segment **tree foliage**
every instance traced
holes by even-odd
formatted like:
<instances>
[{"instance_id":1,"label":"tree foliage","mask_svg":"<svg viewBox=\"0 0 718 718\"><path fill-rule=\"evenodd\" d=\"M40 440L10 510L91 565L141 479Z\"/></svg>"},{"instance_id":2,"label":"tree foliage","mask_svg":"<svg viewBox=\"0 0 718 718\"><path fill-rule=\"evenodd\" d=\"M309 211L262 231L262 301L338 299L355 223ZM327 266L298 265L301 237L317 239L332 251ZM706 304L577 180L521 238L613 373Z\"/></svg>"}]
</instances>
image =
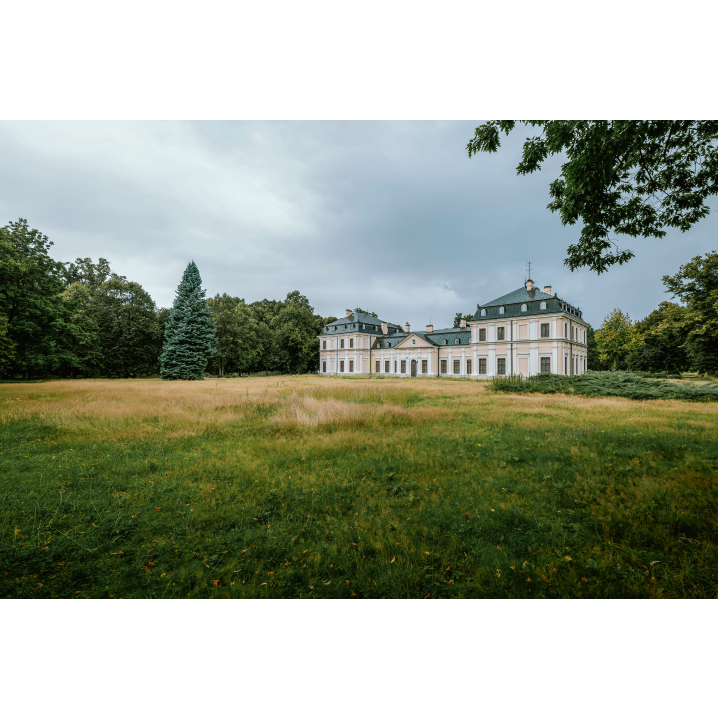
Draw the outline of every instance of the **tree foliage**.
<instances>
[{"instance_id":1,"label":"tree foliage","mask_svg":"<svg viewBox=\"0 0 718 718\"><path fill-rule=\"evenodd\" d=\"M8 335L8 324L7 317L0 315L0 375L5 374L8 370L15 355L15 345Z\"/></svg>"},{"instance_id":2,"label":"tree foliage","mask_svg":"<svg viewBox=\"0 0 718 718\"><path fill-rule=\"evenodd\" d=\"M65 287L62 280L63 265L50 257L48 251L52 244L47 237L35 229L30 229L26 220L20 219L0 229L0 313L7 318L7 336L14 346L14 356L11 363L11 370L26 375L46 375L73 361L69 345L73 330L69 327L70 313L61 296Z\"/></svg>"},{"instance_id":3,"label":"tree foliage","mask_svg":"<svg viewBox=\"0 0 718 718\"><path fill-rule=\"evenodd\" d=\"M671 374L686 370L690 364L685 346L686 333L685 335L686 308L672 302L662 302L658 308L641 321L636 322L635 327L640 336L640 340L629 354L628 361L632 369L647 371L664 371Z\"/></svg>"},{"instance_id":4,"label":"tree foliage","mask_svg":"<svg viewBox=\"0 0 718 718\"><path fill-rule=\"evenodd\" d=\"M600 359L611 363L614 371L620 368L619 364L632 350L636 350L641 342L641 337L629 316L618 309L614 309L604 320L599 330L594 333Z\"/></svg>"},{"instance_id":5,"label":"tree foliage","mask_svg":"<svg viewBox=\"0 0 718 718\"><path fill-rule=\"evenodd\" d=\"M219 377L224 376L226 370L239 373L248 372L252 367L260 349L258 327L258 323L251 309L242 299L230 296L225 293L208 299L207 302L217 329L217 345L216 349L217 369Z\"/></svg>"},{"instance_id":6,"label":"tree foliage","mask_svg":"<svg viewBox=\"0 0 718 718\"><path fill-rule=\"evenodd\" d=\"M600 355L595 337L595 330L590 325L587 330L587 369L590 371L598 371L606 368L600 358Z\"/></svg>"},{"instance_id":7,"label":"tree foliage","mask_svg":"<svg viewBox=\"0 0 718 718\"><path fill-rule=\"evenodd\" d=\"M679 315L678 324L685 337L685 349L688 360L696 371L718 375L718 252L712 251L703 256L697 256L681 267L674 276L663 276L663 282L669 292L684 303L686 310Z\"/></svg>"},{"instance_id":8,"label":"tree foliage","mask_svg":"<svg viewBox=\"0 0 718 718\"><path fill-rule=\"evenodd\" d=\"M615 264L623 264L634 256L630 250L620 248L614 235L663 238L667 227L679 228L683 233L709 213L707 199L718 192L718 121L682 121L521 121L526 125L540 129L540 134L526 140L517 173L523 175L535 172L550 155L564 154L567 160L562 166L561 176L550 184L550 211L559 213L564 226L583 222L579 241L569 246L565 264L573 270L585 266L600 274ZM467 148L470 157L480 152L496 152L500 146L500 133L508 134L515 129L516 121L489 121L478 127Z\"/></svg>"},{"instance_id":9,"label":"tree foliage","mask_svg":"<svg viewBox=\"0 0 718 718\"><path fill-rule=\"evenodd\" d=\"M461 320L469 321L473 319L473 315L469 314L464 314L460 312L457 312L454 319L453 328L461 328Z\"/></svg>"},{"instance_id":10,"label":"tree foliage","mask_svg":"<svg viewBox=\"0 0 718 718\"><path fill-rule=\"evenodd\" d=\"M163 379L173 379L197 380L203 378L208 359L216 350L216 330L210 310L205 299L205 290L202 289L200 273L195 263L191 261L185 270L177 290L170 316L165 329L163 349L160 358L160 374Z\"/></svg>"}]
</instances>

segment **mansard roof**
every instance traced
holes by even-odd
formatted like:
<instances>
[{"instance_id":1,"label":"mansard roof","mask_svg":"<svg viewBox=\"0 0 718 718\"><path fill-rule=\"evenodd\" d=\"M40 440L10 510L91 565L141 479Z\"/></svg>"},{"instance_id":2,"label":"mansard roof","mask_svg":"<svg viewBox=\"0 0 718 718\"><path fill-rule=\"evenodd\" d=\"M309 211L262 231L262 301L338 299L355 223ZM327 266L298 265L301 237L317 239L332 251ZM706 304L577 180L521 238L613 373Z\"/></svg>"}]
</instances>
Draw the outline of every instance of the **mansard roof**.
<instances>
[{"instance_id":1,"label":"mansard roof","mask_svg":"<svg viewBox=\"0 0 718 718\"><path fill-rule=\"evenodd\" d=\"M516 290L491 301L479 305L479 307L486 307L505 305L519 303L525 303L537 300L546 300L557 295L548 295L536 288L529 291L523 286Z\"/></svg>"},{"instance_id":2,"label":"mansard roof","mask_svg":"<svg viewBox=\"0 0 718 718\"><path fill-rule=\"evenodd\" d=\"M374 334L382 334L381 328L382 320L369 314L361 312L354 312L348 317L342 317L326 325L321 333L326 334L335 334L349 332L358 332ZM388 323L388 332L392 335L402 331L400 326Z\"/></svg>"},{"instance_id":3,"label":"mansard roof","mask_svg":"<svg viewBox=\"0 0 718 718\"><path fill-rule=\"evenodd\" d=\"M484 320L498 318L506 318L520 316L553 313L563 311L582 319L582 312L557 296L557 294L549 295L535 288L529 291L525 286L491 301L478 305L473 320ZM499 307L504 307L504 313L499 312ZM520 309L525 303L526 311ZM485 310L485 316L481 315L482 310Z\"/></svg>"}]
</instances>

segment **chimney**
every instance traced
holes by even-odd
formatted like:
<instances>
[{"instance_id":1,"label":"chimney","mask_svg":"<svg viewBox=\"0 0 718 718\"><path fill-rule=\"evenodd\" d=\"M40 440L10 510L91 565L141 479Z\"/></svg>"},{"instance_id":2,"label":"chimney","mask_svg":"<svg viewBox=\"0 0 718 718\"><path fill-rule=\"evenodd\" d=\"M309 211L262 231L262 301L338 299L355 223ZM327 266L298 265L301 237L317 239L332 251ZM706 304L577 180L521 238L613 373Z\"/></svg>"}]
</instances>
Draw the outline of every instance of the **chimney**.
<instances>
[{"instance_id":1,"label":"chimney","mask_svg":"<svg viewBox=\"0 0 718 718\"><path fill-rule=\"evenodd\" d=\"M382 322L381 324L381 328L382 334L386 335L388 332L388 327L386 322Z\"/></svg>"},{"instance_id":2,"label":"chimney","mask_svg":"<svg viewBox=\"0 0 718 718\"><path fill-rule=\"evenodd\" d=\"M460 321L460 328L462 329L466 329L466 320L462 318Z\"/></svg>"},{"instance_id":3,"label":"chimney","mask_svg":"<svg viewBox=\"0 0 718 718\"><path fill-rule=\"evenodd\" d=\"M410 325L407 321L407 323L405 323L405 332L408 333L410 332Z\"/></svg>"},{"instance_id":4,"label":"chimney","mask_svg":"<svg viewBox=\"0 0 718 718\"><path fill-rule=\"evenodd\" d=\"M348 309L346 309L345 312L345 317L348 318L352 315L352 310Z\"/></svg>"},{"instance_id":5,"label":"chimney","mask_svg":"<svg viewBox=\"0 0 718 718\"><path fill-rule=\"evenodd\" d=\"M528 279L526 283L526 287L527 291L532 291L534 288L534 284L533 280L529 279Z\"/></svg>"},{"instance_id":6,"label":"chimney","mask_svg":"<svg viewBox=\"0 0 718 718\"><path fill-rule=\"evenodd\" d=\"M544 290L543 288L544 293L548 295L552 295L552 288L549 284L548 286L544 286Z\"/></svg>"},{"instance_id":7,"label":"chimney","mask_svg":"<svg viewBox=\"0 0 718 718\"><path fill-rule=\"evenodd\" d=\"M426 333L433 333L433 324L427 324L426 329Z\"/></svg>"}]
</instances>

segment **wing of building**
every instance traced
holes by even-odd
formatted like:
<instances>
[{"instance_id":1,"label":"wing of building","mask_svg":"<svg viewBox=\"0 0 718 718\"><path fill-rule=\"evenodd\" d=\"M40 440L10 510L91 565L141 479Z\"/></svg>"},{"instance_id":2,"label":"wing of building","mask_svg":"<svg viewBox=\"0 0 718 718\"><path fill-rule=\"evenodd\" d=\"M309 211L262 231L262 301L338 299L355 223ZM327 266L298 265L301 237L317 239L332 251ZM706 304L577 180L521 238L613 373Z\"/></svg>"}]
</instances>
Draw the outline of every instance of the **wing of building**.
<instances>
[{"instance_id":1,"label":"wing of building","mask_svg":"<svg viewBox=\"0 0 718 718\"><path fill-rule=\"evenodd\" d=\"M583 320L581 310L554 294L550 285L540 291L530 279L523 287L477 307L476 313L470 321L463 321L460 328L435 329L430 324L422 331L412 331L408 323L402 328L367 314L346 310L345 317L326 325L320 335L320 374L357 375L385 374L404 377L449 375L476 379L507 375L531 376L540 373L583 374L586 370L588 324Z\"/></svg>"}]
</instances>

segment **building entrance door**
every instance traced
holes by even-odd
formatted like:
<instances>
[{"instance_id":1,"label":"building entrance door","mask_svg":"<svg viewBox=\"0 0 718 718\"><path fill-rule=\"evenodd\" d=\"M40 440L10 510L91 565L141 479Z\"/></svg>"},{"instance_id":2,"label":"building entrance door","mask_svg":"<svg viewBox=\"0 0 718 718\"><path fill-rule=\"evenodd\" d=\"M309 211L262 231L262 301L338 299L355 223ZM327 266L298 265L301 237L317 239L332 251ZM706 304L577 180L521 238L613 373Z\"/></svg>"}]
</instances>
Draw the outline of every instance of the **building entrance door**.
<instances>
[{"instance_id":1,"label":"building entrance door","mask_svg":"<svg viewBox=\"0 0 718 718\"><path fill-rule=\"evenodd\" d=\"M412 359L411 364L411 374L412 378L417 376L417 361Z\"/></svg>"}]
</instances>

